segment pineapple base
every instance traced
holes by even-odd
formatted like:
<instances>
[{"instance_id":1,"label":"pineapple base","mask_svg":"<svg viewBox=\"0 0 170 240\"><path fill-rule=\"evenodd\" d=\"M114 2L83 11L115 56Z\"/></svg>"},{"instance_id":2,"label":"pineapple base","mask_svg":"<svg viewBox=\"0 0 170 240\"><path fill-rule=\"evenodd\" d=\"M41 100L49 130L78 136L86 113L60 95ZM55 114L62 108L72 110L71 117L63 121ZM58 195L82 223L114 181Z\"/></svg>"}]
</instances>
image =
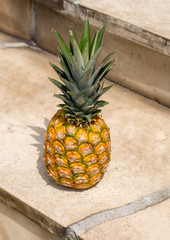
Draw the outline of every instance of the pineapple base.
<instances>
[{"instance_id":1,"label":"pineapple base","mask_svg":"<svg viewBox=\"0 0 170 240\"><path fill-rule=\"evenodd\" d=\"M64 186L77 189L87 189L91 187L101 180L110 160L110 133L108 128L105 122L99 115L90 123L86 125L80 125L76 126L74 123L70 123L65 117L64 110L60 109L54 116L51 120L49 125L47 129L44 147L44 159L46 168L49 176L57 183Z\"/></svg>"}]
</instances>

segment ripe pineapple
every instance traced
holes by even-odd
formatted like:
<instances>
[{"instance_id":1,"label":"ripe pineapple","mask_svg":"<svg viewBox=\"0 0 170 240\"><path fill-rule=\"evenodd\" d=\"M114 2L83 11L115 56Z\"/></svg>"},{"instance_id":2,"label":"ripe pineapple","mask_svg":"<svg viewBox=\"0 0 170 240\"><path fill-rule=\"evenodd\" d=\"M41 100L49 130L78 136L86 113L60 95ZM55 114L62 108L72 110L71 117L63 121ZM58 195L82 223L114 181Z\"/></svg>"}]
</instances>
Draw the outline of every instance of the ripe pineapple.
<instances>
[{"instance_id":1,"label":"ripe pineapple","mask_svg":"<svg viewBox=\"0 0 170 240\"><path fill-rule=\"evenodd\" d=\"M100 181L107 167L110 160L110 135L109 130L105 122L99 114L101 112L100 108L109 103L98 99L112 86L105 87L103 82L106 75L110 70L114 61L108 61L114 53L108 54L98 67L96 67L96 62L103 47L102 42L106 26L104 26L101 30L96 32L91 42L89 21L86 18L84 25L80 42L78 42L76 34L73 30L69 30L69 38L70 48L68 48L64 41L57 31L54 30L61 48L58 52L58 60L62 68L62 70L52 63L51 65L58 75L62 83L49 77L49 79L61 90L62 94L57 94L53 95L65 102L58 105L61 109L53 116L47 129L44 147L44 160L48 173L58 184L77 189L87 189Z\"/></svg>"}]
</instances>

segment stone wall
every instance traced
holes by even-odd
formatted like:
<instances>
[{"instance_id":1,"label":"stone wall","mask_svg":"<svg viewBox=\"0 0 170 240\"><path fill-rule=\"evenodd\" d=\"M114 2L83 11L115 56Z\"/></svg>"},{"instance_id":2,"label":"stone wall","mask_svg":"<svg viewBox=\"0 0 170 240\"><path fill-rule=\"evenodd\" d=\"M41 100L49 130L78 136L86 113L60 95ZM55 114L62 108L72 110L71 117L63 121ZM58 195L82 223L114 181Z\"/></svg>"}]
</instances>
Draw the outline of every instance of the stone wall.
<instances>
[{"instance_id":1,"label":"stone wall","mask_svg":"<svg viewBox=\"0 0 170 240\"><path fill-rule=\"evenodd\" d=\"M0 30L24 39L26 40L30 40L31 24L31 1L29 0L14 0L16 1L10 0L6 0L4 1L0 1Z\"/></svg>"}]
</instances>

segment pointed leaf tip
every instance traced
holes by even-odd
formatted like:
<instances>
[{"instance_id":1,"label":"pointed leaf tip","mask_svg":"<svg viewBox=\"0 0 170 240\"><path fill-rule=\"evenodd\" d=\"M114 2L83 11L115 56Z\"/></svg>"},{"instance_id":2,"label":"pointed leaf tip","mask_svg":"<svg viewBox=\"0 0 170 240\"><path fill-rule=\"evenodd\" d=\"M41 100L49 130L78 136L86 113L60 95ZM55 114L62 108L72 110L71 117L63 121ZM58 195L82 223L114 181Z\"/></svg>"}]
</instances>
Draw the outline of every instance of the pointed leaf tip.
<instances>
[{"instance_id":1,"label":"pointed leaf tip","mask_svg":"<svg viewBox=\"0 0 170 240\"><path fill-rule=\"evenodd\" d=\"M55 33L60 46L62 50L62 52L65 57L69 63L71 63L71 59L70 52L68 48L68 47L63 39L59 33L55 30L54 31Z\"/></svg>"}]
</instances>

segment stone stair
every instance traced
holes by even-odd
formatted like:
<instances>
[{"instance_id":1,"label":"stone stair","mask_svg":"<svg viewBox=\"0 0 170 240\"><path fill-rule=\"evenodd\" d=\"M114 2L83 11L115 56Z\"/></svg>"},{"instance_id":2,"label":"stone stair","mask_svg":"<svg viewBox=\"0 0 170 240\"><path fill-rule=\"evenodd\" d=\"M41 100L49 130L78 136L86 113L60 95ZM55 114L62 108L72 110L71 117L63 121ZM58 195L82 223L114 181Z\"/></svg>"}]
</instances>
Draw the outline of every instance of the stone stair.
<instances>
[{"instance_id":1,"label":"stone stair","mask_svg":"<svg viewBox=\"0 0 170 240\"><path fill-rule=\"evenodd\" d=\"M154 1L144 1L125 0L113 2L109 0L49 0L45 1L41 0L19 0L14 3L13 0L8 0L0 2L0 28L1 30L19 37L35 44L35 43L40 47L53 53L56 51L56 38L50 29L56 28L63 36L67 38L69 29L73 27L79 34L84 20L87 15L93 27L92 32L97 28L101 28L105 22L107 25L107 32L105 38L105 49L101 57L112 51L117 50L117 63L115 67L108 76L108 79L129 89L140 94L156 101L168 107L170 107L170 30L170 16L169 14L170 4L168 0L163 1L163 3L158 0Z\"/></svg>"},{"instance_id":2,"label":"stone stair","mask_svg":"<svg viewBox=\"0 0 170 240\"><path fill-rule=\"evenodd\" d=\"M125 21L128 7L122 16L114 15L111 8L103 8L111 1L93 1L90 5L88 1L56 1L52 0L44 1L16 1L15 8L12 8L13 1L8 0L0 3L0 29L16 36L17 38L0 32L0 82L1 86L0 117L0 131L1 135L0 142L0 200L8 206L18 212L8 213L12 210L6 210L4 205L0 203L0 239L7 240L13 240L17 234L29 231L31 240L44 239L55 239L75 240L79 239L88 240L125 240L129 239L138 240L159 239L169 240L170 232L169 216L170 190L169 184L170 176L169 172L170 146L169 134L170 130L170 114L168 108L149 99L152 90L159 101L166 106L169 106L169 67L169 43L167 29L162 29L158 38L158 33L145 28L144 35L135 34L134 29L144 28L144 26L135 26L133 20ZM56 111L57 100L51 96L56 90L46 77L57 77L47 62L57 62L55 56L42 49L53 52L56 47L55 37L48 30L58 25L65 36L70 24L78 31L87 13L94 27L101 27L106 20L109 28L105 38L105 54L116 48L118 57L117 65L109 76L106 85L111 81L115 82L110 92L106 92L106 100L111 103L103 109L103 116L111 129L112 149L112 159L103 179L94 187L85 191L76 191L56 185L47 175L43 160L43 145L47 124ZM128 88L148 97L147 98L128 90ZM23 10L22 21L17 17ZM150 39L147 46L145 35ZM37 224L42 228L34 227L33 222ZM3 228L6 239L1 234ZM162 43L167 39L165 47ZM9 13L14 15L9 19ZM12 216L16 217L16 224ZM158 40L151 41L153 37ZM66 26L66 32L62 31ZM34 236L38 236L41 231L40 238ZM52 232L53 236L47 235ZM8 227L3 225L9 223ZM130 36L126 32L131 32ZM140 53L140 57L136 54Z\"/></svg>"}]
</instances>

